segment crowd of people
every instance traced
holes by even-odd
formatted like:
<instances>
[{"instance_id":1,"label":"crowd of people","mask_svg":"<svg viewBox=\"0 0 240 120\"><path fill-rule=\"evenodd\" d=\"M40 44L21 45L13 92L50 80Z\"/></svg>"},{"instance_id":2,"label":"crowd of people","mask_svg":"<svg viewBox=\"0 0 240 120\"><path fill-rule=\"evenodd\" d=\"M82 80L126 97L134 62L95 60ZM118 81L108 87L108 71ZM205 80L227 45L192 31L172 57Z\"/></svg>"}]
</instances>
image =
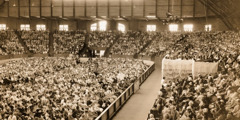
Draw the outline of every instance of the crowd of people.
<instances>
[{"instance_id":1,"label":"crowd of people","mask_svg":"<svg viewBox=\"0 0 240 120\"><path fill-rule=\"evenodd\" d=\"M19 40L17 36L14 31L10 30L1 30L0 33L0 48L5 50L0 50L0 55L6 55L13 54L11 55L23 54L24 52L24 48L19 42Z\"/></svg>"},{"instance_id":2,"label":"crowd of people","mask_svg":"<svg viewBox=\"0 0 240 120\"><path fill-rule=\"evenodd\" d=\"M148 33L136 31L130 31L126 33L122 35L121 35L117 42L114 44L111 50L111 54L124 55L133 55L140 52L140 51L144 46L146 44L152 40L152 35L151 37Z\"/></svg>"},{"instance_id":3,"label":"crowd of people","mask_svg":"<svg viewBox=\"0 0 240 120\"><path fill-rule=\"evenodd\" d=\"M189 55L189 59L193 59L197 60L210 62L215 61L219 62L218 71L216 74L200 75L194 79L191 74L185 78L177 78L169 80L163 84L159 92L159 94L150 112L150 116L154 116L154 118L160 118L164 120L168 120L172 119L177 120L192 120L196 119L209 120L240 120L240 54L238 49L240 41L240 34L236 32L228 31L221 32L201 33L191 33L186 36L187 40L191 38L192 43L190 49L195 50L199 53L198 54L194 54L190 52L184 52ZM186 58L186 56L180 56L175 54L171 54L167 57L176 59L177 58ZM180 41L179 44L188 43L189 46L191 42L184 42ZM186 46L182 48L180 46L178 49L184 50ZM198 55L197 59L196 59L195 56Z\"/></svg>"},{"instance_id":4,"label":"crowd of people","mask_svg":"<svg viewBox=\"0 0 240 120\"><path fill-rule=\"evenodd\" d=\"M46 54L49 50L49 31L39 31L32 30L28 31L20 31L21 34L21 38L24 42L30 51L31 53L38 54Z\"/></svg>"},{"instance_id":5,"label":"crowd of people","mask_svg":"<svg viewBox=\"0 0 240 120\"><path fill-rule=\"evenodd\" d=\"M75 54L80 50L81 50L84 44L85 40L85 34L87 34L82 31L56 31L53 36L54 38L54 45L53 43L54 49L54 53L59 54L70 53Z\"/></svg>"},{"instance_id":6,"label":"crowd of people","mask_svg":"<svg viewBox=\"0 0 240 120\"><path fill-rule=\"evenodd\" d=\"M77 57L63 58L50 58L27 58L20 60L14 60L0 65L0 107L0 119L24 120L35 119L57 119L61 120L66 119L79 120L92 120L95 118L106 108L140 75L150 67L142 61L133 59L125 59L117 58L113 59L109 58L103 58L91 59L84 61Z\"/></svg>"},{"instance_id":7,"label":"crowd of people","mask_svg":"<svg viewBox=\"0 0 240 120\"><path fill-rule=\"evenodd\" d=\"M181 35L180 33L176 34L175 32L175 34L168 32L159 32L152 34L148 34L153 37L154 35L155 39L153 39L151 43L140 53L140 55L145 56L149 56L158 55L165 51L168 47L168 46L172 45L175 41L181 39Z\"/></svg>"},{"instance_id":8,"label":"crowd of people","mask_svg":"<svg viewBox=\"0 0 240 120\"><path fill-rule=\"evenodd\" d=\"M111 43L112 45L114 41L115 40L118 33L113 32L109 31L110 32L93 32L89 34L89 38L88 45L90 48L93 47L106 48L110 47Z\"/></svg>"},{"instance_id":9,"label":"crowd of people","mask_svg":"<svg viewBox=\"0 0 240 120\"><path fill-rule=\"evenodd\" d=\"M7 55L6 51L5 53L0 47L0 55Z\"/></svg>"},{"instance_id":10,"label":"crowd of people","mask_svg":"<svg viewBox=\"0 0 240 120\"><path fill-rule=\"evenodd\" d=\"M240 45L237 45L237 41L240 41L240 34L236 32L230 31L221 31L217 32L198 32L186 33L181 36L185 36L181 39L177 40L174 44L172 44L166 52L168 60L169 59L181 59L186 60L193 59L196 61L212 62L216 62L220 60L221 54L220 47L223 46L229 49L231 45L232 46L238 47Z\"/></svg>"}]
</instances>

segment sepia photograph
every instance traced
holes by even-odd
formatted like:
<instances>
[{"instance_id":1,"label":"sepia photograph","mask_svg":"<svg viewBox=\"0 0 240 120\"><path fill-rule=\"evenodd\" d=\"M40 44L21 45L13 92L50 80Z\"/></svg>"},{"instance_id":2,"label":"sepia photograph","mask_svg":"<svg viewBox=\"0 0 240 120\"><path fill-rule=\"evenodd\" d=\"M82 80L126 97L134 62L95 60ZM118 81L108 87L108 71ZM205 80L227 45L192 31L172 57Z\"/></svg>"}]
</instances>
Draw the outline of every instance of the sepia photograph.
<instances>
[{"instance_id":1,"label":"sepia photograph","mask_svg":"<svg viewBox=\"0 0 240 120\"><path fill-rule=\"evenodd\" d=\"M240 120L240 0L0 0L0 120Z\"/></svg>"}]
</instances>

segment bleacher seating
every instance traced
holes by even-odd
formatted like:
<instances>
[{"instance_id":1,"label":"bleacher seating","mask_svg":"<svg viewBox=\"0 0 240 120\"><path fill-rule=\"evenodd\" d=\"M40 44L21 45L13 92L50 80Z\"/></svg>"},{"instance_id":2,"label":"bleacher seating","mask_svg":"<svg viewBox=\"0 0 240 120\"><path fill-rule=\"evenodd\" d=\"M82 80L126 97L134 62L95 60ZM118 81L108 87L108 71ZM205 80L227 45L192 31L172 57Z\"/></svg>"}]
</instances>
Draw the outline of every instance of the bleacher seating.
<instances>
[{"instance_id":1,"label":"bleacher seating","mask_svg":"<svg viewBox=\"0 0 240 120\"><path fill-rule=\"evenodd\" d=\"M49 50L49 31L36 31L33 30L29 31L21 31L21 37L24 42L30 51L35 54L46 54Z\"/></svg>"}]
</instances>

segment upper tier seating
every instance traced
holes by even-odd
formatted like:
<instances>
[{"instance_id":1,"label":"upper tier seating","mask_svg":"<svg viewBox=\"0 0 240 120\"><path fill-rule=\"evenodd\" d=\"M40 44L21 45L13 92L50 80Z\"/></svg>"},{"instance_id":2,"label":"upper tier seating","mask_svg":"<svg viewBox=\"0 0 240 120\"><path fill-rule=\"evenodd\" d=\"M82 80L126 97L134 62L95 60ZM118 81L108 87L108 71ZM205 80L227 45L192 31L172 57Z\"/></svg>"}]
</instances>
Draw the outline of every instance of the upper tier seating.
<instances>
[{"instance_id":1,"label":"upper tier seating","mask_svg":"<svg viewBox=\"0 0 240 120\"><path fill-rule=\"evenodd\" d=\"M54 36L54 53L59 54L67 53L71 53L75 54L80 50L81 50L84 44L85 40L85 33L80 31L58 31L56 32L55 32L53 36Z\"/></svg>"},{"instance_id":2,"label":"upper tier seating","mask_svg":"<svg viewBox=\"0 0 240 120\"><path fill-rule=\"evenodd\" d=\"M21 36L22 40L23 40L30 51L35 54L37 53L42 54L46 54L49 50L49 32L47 31L36 31L33 30L29 31L21 31Z\"/></svg>"},{"instance_id":3,"label":"upper tier seating","mask_svg":"<svg viewBox=\"0 0 240 120\"><path fill-rule=\"evenodd\" d=\"M0 47L6 51L4 53L1 49L2 53L2 55L7 55L11 54L13 55L22 54L24 53L24 49L22 45L20 44L18 39L17 36L14 31L8 30L4 30L0 31Z\"/></svg>"}]
</instances>

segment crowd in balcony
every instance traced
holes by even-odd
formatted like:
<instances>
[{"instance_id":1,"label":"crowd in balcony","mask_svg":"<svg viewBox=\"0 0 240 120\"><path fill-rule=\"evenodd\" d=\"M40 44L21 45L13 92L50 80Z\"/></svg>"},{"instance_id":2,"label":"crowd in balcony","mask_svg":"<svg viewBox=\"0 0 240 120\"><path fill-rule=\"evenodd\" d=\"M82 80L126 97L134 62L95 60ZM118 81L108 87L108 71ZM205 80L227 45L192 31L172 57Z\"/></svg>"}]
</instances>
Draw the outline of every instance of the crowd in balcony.
<instances>
[{"instance_id":1,"label":"crowd in balcony","mask_svg":"<svg viewBox=\"0 0 240 120\"><path fill-rule=\"evenodd\" d=\"M230 31L222 31L220 32L198 32L188 33L184 34L184 39L181 39L177 41L171 46L169 48L166 52L168 54L167 57L169 59L185 59L183 60L193 59L196 61L215 62L219 61L220 60L222 55L221 51L222 47L226 47L226 49L232 49L229 47L234 46L238 47L240 45L236 44L240 41L240 37L239 33Z\"/></svg>"},{"instance_id":2,"label":"crowd in balcony","mask_svg":"<svg viewBox=\"0 0 240 120\"><path fill-rule=\"evenodd\" d=\"M172 45L175 41L181 39L181 35L180 33L176 34L177 33L163 32L156 32L158 33L150 34L151 36L155 36L155 40L154 38L151 43L139 54L145 56L159 55L163 52L168 48L168 46Z\"/></svg>"},{"instance_id":3,"label":"crowd in balcony","mask_svg":"<svg viewBox=\"0 0 240 120\"><path fill-rule=\"evenodd\" d=\"M68 53L74 54L78 53L79 50L81 50L84 44L85 40L85 34L87 34L82 31L56 31L53 36L54 38L54 44L53 42L54 49L54 53L59 54L63 54L67 53L70 54Z\"/></svg>"},{"instance_id":4,"label":"crowd in balcony","mask_svg":"<svg viewBox=\"0 0 240 120\"><path fill-rule=\"evenodd\" d=\"M169 58L175 59L179 58L184 59L192 59L209 62L219 61L218 71L216 74L200 75L194 79L191 74L185 78L176 78L167 82L163 84L160 90L157 98L150 112L149 118L150 120L150 116L155 116L152 118L173 119L185 120L196 119L202 119L207 120L211 119L218 120L236 120L240 119L240 78L240 54L238 49L240 40L238 32L222 31L224 32L201 33L199 32L195 33L187 34L188 38L186 41L179 41L178 43L181 45L188 45L190 50L194 50L199 53L196 55L205 56L203 57L195 56L194 51L188 52L184 51L182 52L187 54L184 56L170 54ZM182 47L184 48L179 47L178 49L184 50L186 46ZM189 45L192 41L191 48ZM170 52L172 47L171 46L169 50ZM175 51L175 53L181 53L176 51ZM185 57L188 55L190 57Z\"/></svg>"},{"instance_id":5,"label":"crowd in balcony","mask_svg":"<svg viewBox=\"0 0 240 120\"><path fill-rule=\"evenodd\" d=\"M28 48L31 53L38 54L46 54L49 50L49 31L39 31L31 30L29 31L21 31L21 38L24 42Z\"/></svg>"},{"instance_id":6,"label":"crowd in balcony","mask_svg":"<svg viewBox=\"0 0 240 120\"><path fill-rule=\"evenodd\" d=\"M131 59L123 59L119 58L113 59L107 58L91 59L84 61L76 57L70 58L27 58L20 60L11 61L0 65L0 86L1 84L0 93L0 119L15 119L19 120L36 119L70 119L91 120L97 117L105 109L139 76L149 67L143 61Z\"/></svg>"},{"instance_id":7,"label":"crowd in balcony","mask_svg":"<svg viewBox=\"0 0 240 120\"><path fill-rule=\"evenodd\" d=\"M1 49L0 50L0 55L6 55L8 54Z\"/></svg>"},{"instance_id":8,"label":"crowd in balcony","mask_svg":"<svg viewBox=\"0 0 240 120\"><path fill-rule=\"evenodd\" d=\"M118 33L113 32L109 31L107 32L92 32L89 34L89 38L88 45L91 49L91 47L105 48L110 47L111 43L112 45L114 41L115 40Z\"/></svg>"},{"instance_id":9,"label":"crowd in balcony","mask_svg":"<svg viewBox=\"0 0 240 120\"><path fill-rule=\"evenodd\" d=\"M140 51L144 46L145 45L153 39L150 35L144 32L134 31L130 31L126 33L121 36L118 40L113 46L111 50L111 54L124 55L133 55L140 52Z\"/></svg>"},{"instance_id":10,"label":"crowd in balcony","mask_svg":"<svg viewBox=\"0 0 240 120\"><path fill-rule=\"evenodd\" d=\"M0 45L1 49L3 49L6 51L1 50L1 55L11 55L9 54L13 55L22 54L24 53L24 49L22 45L19 42L19 40L17 36L14 31L10 30L4 30L0 31Z\"/></svg>"}]
</instances>

